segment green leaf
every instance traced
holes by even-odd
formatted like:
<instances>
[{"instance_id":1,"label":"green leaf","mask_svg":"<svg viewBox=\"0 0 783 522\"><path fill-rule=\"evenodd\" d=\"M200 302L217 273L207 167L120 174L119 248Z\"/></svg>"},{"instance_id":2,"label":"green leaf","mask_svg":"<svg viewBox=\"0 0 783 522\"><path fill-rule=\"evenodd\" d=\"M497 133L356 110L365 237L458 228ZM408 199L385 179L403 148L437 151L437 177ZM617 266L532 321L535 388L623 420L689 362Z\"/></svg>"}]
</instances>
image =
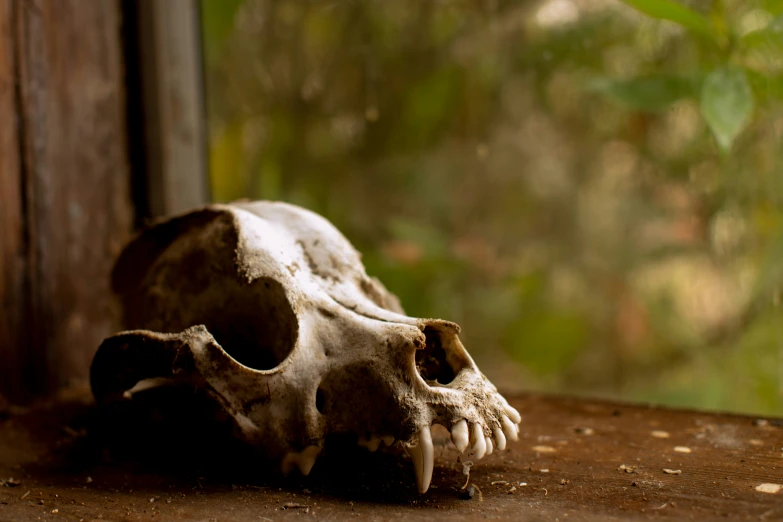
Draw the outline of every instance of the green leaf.
<instances>
[{"instance_id":1,"label":"green leaf","mask_svg":"<svg viewBox=\"0 0 783 522\"><path fill-rule=\"evenodd\" d=\"M755 99L761 104L766 102L783 100L783 75L779 74L771 75L748 69L746 73L754 94Z\"/></svg>"},{"instance_id":2,"label":"green leaf","mask_svg":"<svg viewBox=\"0 0 783 522\"><path fill-rule=\"evenodd\" d=\"M780 0L760 0L760 4L761 5L757 6L773 15L778 15L783 14L783 2L780 2Z\"/></svg>"},{"instance_id":3,"label":"green leaf","mask_svg":"<svg viewBox=\"0 0 783 522\"><path fill-rule=\"evenodd\" d=\"M651 17L676 23L700 35L713 39L714 35L713 27L708 19L700 14L682 5L671 0L621 0L626 4Z\"/></svg>"},{"instance_id":4,"label":"green leaf","mask_svg":"<svg viewBox=\"0 0 783 522\"><path fill-rule=\"evenodd\" d=\"M742 47L752 50L756 49L767 50L783 49L783 16L779 16L770 22L766 27L752 31L742 37L741 42Z\"/></svg>"},{"instance_id":5,"label":"green leaf","mask_svg":"<svg viewBox=\"0 0 783 522\"><path fill-rule=\"evenodd\" d=\"M728 66L717 69L708 75L703 84L701 95L701 113L715 136L719 146L725 152L729 151L735 139L749 123L754 106L754 99L752 90L745 71L736 67Z\"/></svg>"},{"instance_id":6,"label":"green leaf","mask_svg":"<svg viewBox=\"0 0 783 522\"><path fill-rule=\"evenodd\" d=\"M589 89L602 94L617 102L638 110L649 111L661 111L680 99L691 97L698 97L700 82L698 77L667 74L656 74L627 80L614 80L606 78L596 78L587 85Z\"/></svg>"}]
</instances>

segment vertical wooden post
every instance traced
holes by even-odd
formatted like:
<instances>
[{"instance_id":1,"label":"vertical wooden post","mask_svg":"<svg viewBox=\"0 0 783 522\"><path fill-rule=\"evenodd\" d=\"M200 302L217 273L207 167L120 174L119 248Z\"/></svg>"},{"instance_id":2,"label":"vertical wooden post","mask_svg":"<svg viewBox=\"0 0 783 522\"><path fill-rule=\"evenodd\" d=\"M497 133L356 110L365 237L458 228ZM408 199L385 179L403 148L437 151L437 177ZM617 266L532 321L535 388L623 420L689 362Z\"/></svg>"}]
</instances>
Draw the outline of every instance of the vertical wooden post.
<instances>
[{"instance_id":1,"label":"vertical wooden post","mask_svg":"<svg viewBox=\"0 0 783 522\"><path fill-rule=\"evenodd\" d=\"M208 194L206 132L198 0L137 0L136 5L138 45L144 127L145 167L149 213L153 216L169 215L205 204L209 201Z\"/></svg>"},{"instance_id":2,"label":"vertical wooden post","mask_svg":"<svg viewBox=\"0 0 783 522\"><path fill-rule=\"evenodd\" d=\"M25 290L27 279L26 246L21 164L20 160L21 146L18 128L20 115L17 110L19 93L16 74L14 6L12 0L0 0L0 306L0 390L10 393L19 392L24 386L26 365L21 362L26 356L17 344L23 339L22 332L27 329L25 324L28 308Z\"/></svg>"},{"instance_id":3,"label":"vertical wooden post","mask_svg":"<svg viewBox=\"0 0 783 522\"><path fill-rule=\"evenodd\" d=\"M0 0L0 297L3 307L0 317L0 392L20 401L86 377L92 355L103 338L119 329L118 314L109 289L109 274L115 257L130 235L132 214L127 146L120 7L118 0Z\"/></svg>"}]
</instances>

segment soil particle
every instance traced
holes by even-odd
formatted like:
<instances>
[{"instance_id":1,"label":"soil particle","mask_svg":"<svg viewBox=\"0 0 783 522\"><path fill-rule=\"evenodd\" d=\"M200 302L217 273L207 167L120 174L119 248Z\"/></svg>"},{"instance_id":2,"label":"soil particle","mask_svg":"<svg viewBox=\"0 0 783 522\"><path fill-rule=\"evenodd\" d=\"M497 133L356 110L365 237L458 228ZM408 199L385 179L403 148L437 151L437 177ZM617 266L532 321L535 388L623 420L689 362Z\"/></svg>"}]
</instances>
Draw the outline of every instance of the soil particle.
<instances>
[{"instance_id":1,"label":"soil particle","mask_svg":"<svg viewBox=\"0 0 783 522\"><path fill-rule=\"evenodd\" d=\"M470 483L460 494L460 498L463 500L472 500L475 496L480 495L480 491L478 487Z\"/></svg>"},{"instance_id":2,"label":"soil particle","mask_svg":"<svg viewBox=\"0 0 783 522\"><path fill-rule=\"evenodd\" d=\"M783 485L771 483L766 483L756 486L755 490L759 492L771 494L776 494L783 489Z\"/></svg>"}]
</instances>

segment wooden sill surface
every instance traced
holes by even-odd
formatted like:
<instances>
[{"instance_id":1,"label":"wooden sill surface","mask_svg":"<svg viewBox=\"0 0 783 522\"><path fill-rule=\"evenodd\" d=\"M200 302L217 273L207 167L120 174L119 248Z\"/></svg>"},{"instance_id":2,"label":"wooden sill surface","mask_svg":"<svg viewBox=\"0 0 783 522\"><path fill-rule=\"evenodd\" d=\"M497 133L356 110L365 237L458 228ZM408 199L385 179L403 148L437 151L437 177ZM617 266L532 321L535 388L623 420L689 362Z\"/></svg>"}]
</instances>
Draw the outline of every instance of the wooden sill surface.
<instances>
[{"instance_id":1,"label":"wooden sill surface","mask_svg":"<svg viewBox=\"0 0 783 522\"><path fill-rule=\"evenodd\" d=\"M783 424L780 420L649 407L569 398L523 395L509 401L524 415L520 441L472 465L469 479L482 493L467 501L460 498L465 478L454 447L436 434L436 467L431 490L423 496L415 492L412 468L407 456L337 448L319 459L310 477L279 477L234 448L220 430L209 430L212 425L175 421L176 429L169 428L159 398L110 413L96 409L88 392L78 391L23 412L0 412L0 503L0 520L199 520L346 520L350 518L380 520L629 520L665 519L686 520L783 520L783 494L756 491L763 484L783 484ZM176 408L182 418L191 418L187 410Z\"/></svg>"}]
</instances>

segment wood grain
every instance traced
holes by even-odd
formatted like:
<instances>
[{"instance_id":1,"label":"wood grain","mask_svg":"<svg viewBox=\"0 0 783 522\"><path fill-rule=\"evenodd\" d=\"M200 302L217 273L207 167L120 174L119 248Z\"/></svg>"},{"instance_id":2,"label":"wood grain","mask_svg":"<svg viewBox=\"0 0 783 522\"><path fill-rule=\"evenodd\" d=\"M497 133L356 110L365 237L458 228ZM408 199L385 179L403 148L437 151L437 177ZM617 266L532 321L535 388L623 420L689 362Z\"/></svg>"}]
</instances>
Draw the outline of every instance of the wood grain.
<instances>
[{"instance_id":1,"label":"wood grain","mask_svg":"<svg viewBox=\"0 0 783 522\"><path fill-rule=\"evenodd\" d=\"M108 277L112 263L131 230L130 184L125 131L125 98L119 1L107 0L0 0L3 42L0 75L17 88L9 103L5 88L0 93L0 104L13 104L0 124L3 150L17 148L21 158L3 158L2 204L10 219L4 219L2 262L5 283L1 291L5 308L22 315L11 319L0 335L10 381L0 383L0 391L21 400L33 394L47 393L74 380L85 379L92 355L103 337L118 329L118 315L109 290ZM22 274L23 294L13 290L20 286L18 273ZM17 134L6 128L15 119Z\"/></svg>"},{"instance_id":2,"label":"wood grain","mask_svg":"<svg viewBox=\"0 0 783 522\"><path fill-rule=\"evenodd\" d=\"M192 388L178 394L139 396L111 410L95 411L88 392L52 403L0 425L0 477L23 475L21 487L0 489L0 518L23 521L46 517L56 508L63 519L139 520L154 517L163 520L401 520L429 522L463 520L713 520L783 520L783 491L772 494L755 489L762 484L783 484L783 424L782 420L533 395L513 396L510 401L524 416L520 440L480 461L473 461L469 482L480 489L471 500L462 499L466 478L455 448L442 433L432 433L436 444L436 467L430 491L422 496L416 492L412 463L400 448L396 454L360 450L348 439L330 441L309 477L281 477L233 445L206 415L204 405L196 402ZM680 470L678 474L667 474L664 469Z\"/></svg>"},{"instance_id":3,"label":"wood grain","mask_svg":"<svg viewBox=\"0 0 783 522\"><path fill-rule=\"evenodd\" d=\"M26 251L25 237L20 149L21 145L18 132L19 116L17 109L18 95L16 76L14 18L14 0L0 0L0 305L0 384L0 390L18 397L24 385L25 367L29 365L22 362L25 355L19 345L23 341L25 328L24 319L26 315L27 303L25 291L26 269L25 255Z\"/></svg>"}]
</instances>

